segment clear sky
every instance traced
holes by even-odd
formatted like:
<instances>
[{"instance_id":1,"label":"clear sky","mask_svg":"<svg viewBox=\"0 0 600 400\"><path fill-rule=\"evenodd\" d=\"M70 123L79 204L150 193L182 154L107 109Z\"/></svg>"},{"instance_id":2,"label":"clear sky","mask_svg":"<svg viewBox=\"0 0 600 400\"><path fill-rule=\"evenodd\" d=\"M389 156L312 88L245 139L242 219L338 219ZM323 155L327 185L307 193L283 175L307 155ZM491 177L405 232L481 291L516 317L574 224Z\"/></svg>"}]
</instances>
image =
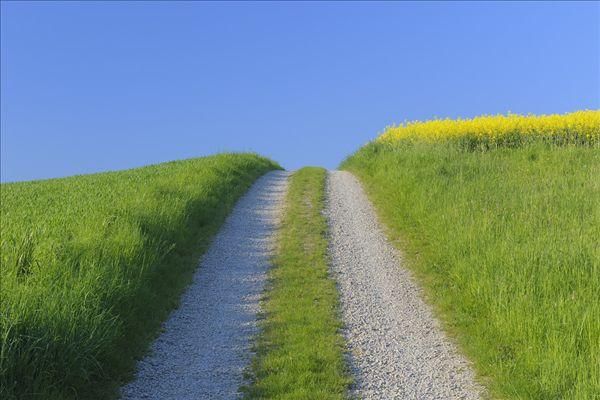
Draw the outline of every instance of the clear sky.
<instances>
[{"instance_id":1,"label":"clear sky","mask_svg":"<svg viewBox=\"0 0 600 400\"><path fill-rule=\"evenodd\" d=\"M307 164L335 168L341 160L391 124L407 120L503 113L562 113L578 109L600 109L600 3L389 3L277 3L121 2L115 3L1 2L1 181L27 180L119 169L225 151L255 151L273 158L290 170Z\"/></svg>"}]
</instances>

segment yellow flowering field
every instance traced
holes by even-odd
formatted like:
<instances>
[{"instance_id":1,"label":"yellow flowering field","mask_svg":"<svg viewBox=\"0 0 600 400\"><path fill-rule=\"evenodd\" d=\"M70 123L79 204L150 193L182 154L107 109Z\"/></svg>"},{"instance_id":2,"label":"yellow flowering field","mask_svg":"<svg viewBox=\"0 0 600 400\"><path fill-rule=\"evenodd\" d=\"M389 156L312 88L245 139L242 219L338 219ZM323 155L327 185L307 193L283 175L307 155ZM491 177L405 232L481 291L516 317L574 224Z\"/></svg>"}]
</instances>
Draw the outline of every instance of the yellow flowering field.
<instances>
[{"instance_id":1,"label":"yellow flowering field","mask_svg":"<svg viewBox=\"0 0 600 400\"><path fill-rule=\"evenodd\" d=\"M489 116L485 115L469 119L436 119L424 122L418 121L412 121L396 126L389 127L376 141L394 143L400 140L411 139L419 139L429 141L457 140L473 148L479 147L486 148L501 146L516 146L541 139L546 142L561 145L567 144L600 146L600 110L584 110L561 115L557 114L535 116L514 114Z\"/></svg>"}]
</instances>

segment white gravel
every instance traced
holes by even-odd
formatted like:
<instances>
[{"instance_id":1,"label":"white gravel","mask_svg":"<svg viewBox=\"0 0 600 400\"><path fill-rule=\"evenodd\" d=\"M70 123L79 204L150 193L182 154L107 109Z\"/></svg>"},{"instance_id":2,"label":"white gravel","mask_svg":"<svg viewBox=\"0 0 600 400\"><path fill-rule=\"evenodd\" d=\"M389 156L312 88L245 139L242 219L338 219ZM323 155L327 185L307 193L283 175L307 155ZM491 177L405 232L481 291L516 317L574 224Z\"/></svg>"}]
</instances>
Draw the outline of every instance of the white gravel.
<instances>
[{"instance_id":1,"label":"white gravel","mask_svg":"<svg viewBox=\"0 0 600 400\"><path fill-rule=\"evenodd\" d=\"M278 223L287 186L287 172L275 171L262 176L239 201L205 254L190 286L182 298L180 307L174 311L164 326L164 331L154 343L150 355L139 362L135 380L123 387L121 392L123 399L178 399L234 399L239 397L238 388L245 383L243 371L251 359L251 339L257 332L257 313L274 244L272 238Z\"/></svg>"},{"instance_id":2,"label":"white gravel","mask_svg":"<svg viewBox=\"0 0 600 400\"><path fill-rule=\"evenodd\" d=\"M356 178L348 172L333 171L328 174L327 189L327 213L330 226L330 247L332 275L337 282L340 294L342 316L345 327L343 332L347 342L350 367L356 381L351 390L351 395L364 399L479 399L484 390L474 381L474 373L467 362L443 333L430 308L423 300L421 291L407 269L402 266L402 260L396 249L387 241L380 227L375 213Z\"/></svg>"}]
</instances>

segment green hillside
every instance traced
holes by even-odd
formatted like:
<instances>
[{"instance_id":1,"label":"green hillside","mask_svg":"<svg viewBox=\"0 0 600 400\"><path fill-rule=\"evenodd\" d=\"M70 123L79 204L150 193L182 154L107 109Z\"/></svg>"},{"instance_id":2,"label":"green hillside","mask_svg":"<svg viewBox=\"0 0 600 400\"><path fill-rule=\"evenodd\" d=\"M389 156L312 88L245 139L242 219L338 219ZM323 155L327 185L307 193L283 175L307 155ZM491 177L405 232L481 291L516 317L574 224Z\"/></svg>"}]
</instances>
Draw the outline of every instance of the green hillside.
<instances>
[{"instance_id":1,"label":"green hillside","mask_svg":"<svg viewBox=\"0 0 600 400\"><path fill-rule=\"evenodd\" d=\"M167 163L131 170L40 181L5 184L1 185L1 263L0 376L1 398L93 398L109 396L133 366L134 358L142 353L189 280L201 253L236 201L256 179L267 171L279 167L271 161L252 154L224 154L215 156Z\"/></svg>"},{"instance_id":2,"label":"green hillside","mask_svg":"<svg viewBox=\"0 0 600 400\"><path fill-rule=\"evenodd\" d=\"M592 112L587 125L583 124L587 134L577 136L578 124L552 117L563 136L580 139L560 141L554 136L537 140L528 135L537 134L535 117L529 117L527 131L514 126L505 129L511 141L492 142L483 135L475 136L476 128L461 134L451 121L443 121L457 139L450 137L419 136L421 131L434 132L437 125L412 125L410 133L394 128L347 159L341 166L360 177L377 209L390 237L407 255L409 267L415 271L450 332L454 334L494 394L501 398L520 399L594 399L600 391L600 245L600 161L598 112Z\"/></svg>"}]
</instances>

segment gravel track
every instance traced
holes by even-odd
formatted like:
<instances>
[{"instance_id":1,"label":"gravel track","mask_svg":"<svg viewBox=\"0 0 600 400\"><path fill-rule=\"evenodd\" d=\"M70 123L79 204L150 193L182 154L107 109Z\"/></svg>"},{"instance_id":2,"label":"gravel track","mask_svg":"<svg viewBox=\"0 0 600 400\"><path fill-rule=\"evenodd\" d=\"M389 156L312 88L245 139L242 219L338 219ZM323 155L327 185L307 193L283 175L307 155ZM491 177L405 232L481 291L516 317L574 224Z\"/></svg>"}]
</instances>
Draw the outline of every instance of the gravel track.
<instances>
[{"instance_id":1,"label":"gravel track","mask_svg":"<svg viewBox=\"0 0 600 400\"><path fill-rule=\"evenodd\" d=\"M340 293L341 313L345 328L343 333L348 345L348 360L355 382L351 390L351 395L364 399L479 399L484 390L474 381L474 374L467 362L443 333L430 308L423 300L421 291L407 270L402 267L400 255L387 240L381 230L375 213L356 178L348 172L333 171L328 174L327 187L327 214L330 227L330 248L332 276L336 279Z\"/></svg>"},{"instance_id":2,"label":"gravel track","mask_svg":"<svg viewBox=\"0 0 600 400\"><path fill-rule=\"evenodd\" d=\"M238 202L205 254L189 288L183 296L179 308L173 312L164 325L164 331L153 344L151 354L138 363L136 378L121 389L122 399L175 399L179 400L196 399L232 399L240 397L238 389L244 382L243 371L250 361L252 338L257 332L257 314L274 243L272 239L278 223L287 187L287 172L273 171L260 178Z\"/></svg>"}]
</instances>

